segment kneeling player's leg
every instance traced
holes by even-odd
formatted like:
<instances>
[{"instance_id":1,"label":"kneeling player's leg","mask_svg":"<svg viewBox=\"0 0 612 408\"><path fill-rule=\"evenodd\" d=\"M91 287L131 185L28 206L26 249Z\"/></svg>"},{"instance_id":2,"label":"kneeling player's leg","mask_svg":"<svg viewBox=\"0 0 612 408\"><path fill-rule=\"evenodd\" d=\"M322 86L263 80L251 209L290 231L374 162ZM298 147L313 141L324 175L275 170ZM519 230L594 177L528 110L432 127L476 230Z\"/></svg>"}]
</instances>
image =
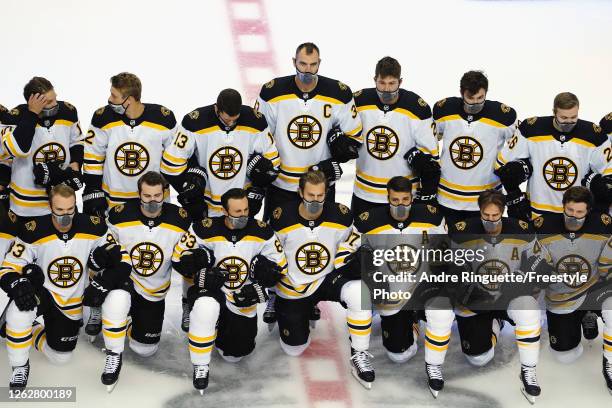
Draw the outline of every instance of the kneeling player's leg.
<instances>
[{"instance_id":1,"label":"kneeling player's leg","mask_svg":"<svg viewBox=\"0 0 612 408\"><path fill-rule=\"evenodd\" d=\"M116 289L109 292L102 306L102 331L106 349L118 354L124 352L124 344L128 321L128 315L131 304L131 296L129 292L121 289Z\"/></svg>"},{"instance_id":2,"label":"kneeling player's leg","mask_svg":"<svg viewBox=\"0 0 612 408\"><path fill-rule=\"evenodd\" d=\"M291 356L299 356L307 349L310 343L309 332L309 319L313 306L314 301L312 295L306 298L296 299L288 299L278 296L275 302L275 307L279 329L281 347L285 353Z\"/></svg>"},{"instance_id":3,"label":"kneeling player's leg","mask_svg":"<svg viewBox=\"0 0 612 408\"><path fill-rule=\"evenodd\" d=\"M519 353L519 357L521 364L528 366L536 366L539 358L541 322L541 312L537 300L531 296L522 296L512 300L509 304L508 309L508 315L515 324L515 335Z\"/></svg>"},{"instance_id":4,"label":"kneeling player's leg","mask_svg":"<svg viewBox=\"0 0 612 408\"><path fill-rule=\"evenodd\" d=\"M372 315L370 299L367 294L362 297L362 284L361 280L351 280L342 285L339 299L346 307L347 311L346 318L351 341L352 349L359 351L368 351L371 332Z\"/></svg>"},{"instance_id":5,"label":"kneeling player's leg","mask_svg":"<svg viewBox=\"0 0 612 408\"><path fill-rule=\"evenodd\" d=\"M71 359L72 353L76 346L80 327L80 319L73 320L65 315L54 305L49 305L43 313L45 323L44 328L35 327L33 331L35 346L41 352L54 364L66 364Z\"/></svg>"},{"instance_id":6,"label":"kneeling player's leg","mask_svg":"<svg viewBox=\"0 0 612 408\"><path fill-rule=\"evenodd\" d=\"M222 357L227 361L232 363L240 361L243 357L250 354L255 349L255 340L257 333L257 315L255 310L251 316L236 313L224 306L221 307L221 313L219 321L217 338L215 344Z\"/></svg>"},{"instance_id":7,"label":"kneeling player's leg","mask_svg":"<svg viewBox=\"0 0 612 408\"><path fill-rule=\"evenodd\" d=\"M417 351L417 344L413 330L413 326L415 323L413 311L405 310L393 311L393 314L388 314L383 311L380 314L381 318L382 340L388 356L394 362L399 363L403 363L407 361L415 355Z\"/></svg>"},{"instance_id":8,"label":"kneeling player's leg","mask_svg":"<svg viewBox=\"0 0 612 408\"><path fill-rule=\"evenodd\" d=\"M603 336L604 340L603 353L604 357L610 362L612 363L612 296L606 299L602 304L602 317L604 324Z\"/></svg>"},{"instance_id":9,"label":"kneeling player's leg","mask_svg":"<svg viewBox=\"0 0 612 408\"><path fill-rule=\"evenodd\" d=\"M191 361L194 365L206 365L210 363L211 353L216 337L216 324L219 317L220 309L220 305L218 300L209 296L204 296L196 299L190 313L190 323L188 336Z\"/></svg>"},{"instance_id":10,"label":"kneeling player's leg","mask_svg":"<svg viewBox=\"0 0 612 408\"><path fill-rule=\"evenodd\" d=\"M36 317L37 313L36 309L29 311L20 311L12 300L8 307L6 317L6 344L9 364L13 367L21 366L25 365L29 358L29 353L33 340L34 334L32 324Z\"/></svg>"},{"instance_id":11,"label":"kneeling player's leg","mask_svg":"<svg viewBox=\"0 0 612 408\"><path fill-rule=\"evenodd\" d=\"M132 295L131 318L131 326L128 332L130 349L144 357L149 357L157 352L159 345L163 323L165 307L165 299L157 301L151 301L138 294Z\"/></svg>"},{"instance_id":12,"label":"kneeling player's leg","mask_svg":"<svg viewBox=\"0 0 612 408\"><path fill-rule=\"evenodd\" d=\"M492 312L483 312L470 316L465 316L457 315L456 317L458 330L459 332L462 350L469 363L475 366L484 366L494 358L494 349L497 339L493 329L494 318Z\"/></svg>"},{"instance_id":13,"label":"kneeling player's leg","mask_svg":"<svg viewBox=\"0 0 612 408\"><path fill-rule=\"evenodd\" d=\"M557 314L547 310L547 319L550 345L552 353L557 360L563 363L569 364L577 360L583 352L583 348L581 342L582 335L581 330L581 321L586 311L579 310L566 314Z\"/></svg>"},{"instance_id":14,"label":"kneeling player's leg","mask_svg":"<svg viewBox=\"0 0 612 408\"><path fill-rule=\"evenodd\" d=\"M444 297L435 297L426 302L425 309L426 324L425 341L425 360L426 364L439 365L443 364L450 340L452 324L455 318L455 316L449 299Z\"/></svg>"}]
</instances>

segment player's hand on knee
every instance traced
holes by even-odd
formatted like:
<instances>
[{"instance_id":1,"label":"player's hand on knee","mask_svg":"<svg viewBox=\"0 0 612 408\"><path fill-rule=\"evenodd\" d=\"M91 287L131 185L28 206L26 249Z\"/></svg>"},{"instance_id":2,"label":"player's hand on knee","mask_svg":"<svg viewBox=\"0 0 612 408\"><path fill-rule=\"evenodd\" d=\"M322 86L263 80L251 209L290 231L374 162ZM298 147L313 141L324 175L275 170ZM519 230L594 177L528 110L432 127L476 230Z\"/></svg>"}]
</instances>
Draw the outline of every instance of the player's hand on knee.
<instances>
[{"instance_id":1,"label":"player's hand on knee","mask_svg":"<svg viewBox=\"0 0 612 408\"><path fill-rule=\"evenodd\" d=\"M34 310L37 304L34 285L30 281L28 278L17 272L9 272L0 279L0 285L2 288L15 303L15 304L20 311L29 311Z\"/></svg>"},{"instance_id":2,"label":"player's hand on knee","mask_svg":"<svg viewBox=\"0 0 612 408\"><path fill-rule=\"evenodd\" d=\"M120 263L122 258L121 247L114 243L107 243L94 249L90 254L88 264L93 270L98 271L116 266Z\"/></svg>"},{"instance_id":3,"label":"player's hand on knee","mask_svg":"<svg viewBox=\"0 0 612 408\"><path fill-rule=\"evenodd\" d=\"M180 274L188 278L193 278L196 271L203 269L212 268L215 262L214 252L206 248L197 248L192 250L187 250L182 253L178 262L173 262L173 268Z\"/></svg>"},{"instance_id":4,"label":"player's hand on knee","mask_svg":"<svg viewBox=\"0 0 612 408\"><path fill-rule=\"evenodd\" d=\"M264 287L257 283L251 283L243 286L238 290L233 292L234 304L238 307L247 307L252 306L256 304L266 302L269 298Z\"/></svg>"},{"instance_id":5,"label":"player's hand on knee","mask_svg":"<svg viewBox=\"0 0 612 408\"><path fill-rule=\"evenodd\" d=\"M103 304L106 297L111 289L110 283L103 278L104 277L99 276L90 281L90 283L85 289L83 297L83 305L90 307L99 307Z\"/></svg>"},{"instance_id":6,"label":"player's hand on knee","mask_svg":"<svg viewBox=\"0 0 612 408\"><path fill-rule=\"evenodd\" d=\"M194 278L194 285L212 292L219 291L227 280L230 273L226 270L218 267L207 267L196 271Z\"/></svg>"},{"instance_id":7,"label":"player's hand on knee","mask_svg":"<svg viewBox=\"0 0 612 408\"><path fill-rule=\"evenodd\" d=\"M282 277L282 270L280 266L273 262L263 255L257 255L252 259L249 270L249 276L251 280L256 282L267 288L273 287L279 282Z\"/></svg>"}]
</instances>

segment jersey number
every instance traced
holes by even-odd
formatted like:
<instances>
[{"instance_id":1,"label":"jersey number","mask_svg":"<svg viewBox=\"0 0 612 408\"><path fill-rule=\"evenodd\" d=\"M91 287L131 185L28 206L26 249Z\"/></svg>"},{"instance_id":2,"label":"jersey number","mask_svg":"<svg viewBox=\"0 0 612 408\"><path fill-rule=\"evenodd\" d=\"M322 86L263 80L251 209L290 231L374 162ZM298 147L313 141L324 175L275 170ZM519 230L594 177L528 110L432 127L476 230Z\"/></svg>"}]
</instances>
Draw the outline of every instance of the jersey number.
<instances>
[{"instance_id":1,"label":"jersey number","mask_svg":"<svg viewBox=\"0 0 612 408\"><path fill-rule=\"evenodd\" d=\"M178 132L175 140L174 145L180 148L184 148L188 139L187 135L186 135L182 133Z\"/></svg>"}]
</instances>

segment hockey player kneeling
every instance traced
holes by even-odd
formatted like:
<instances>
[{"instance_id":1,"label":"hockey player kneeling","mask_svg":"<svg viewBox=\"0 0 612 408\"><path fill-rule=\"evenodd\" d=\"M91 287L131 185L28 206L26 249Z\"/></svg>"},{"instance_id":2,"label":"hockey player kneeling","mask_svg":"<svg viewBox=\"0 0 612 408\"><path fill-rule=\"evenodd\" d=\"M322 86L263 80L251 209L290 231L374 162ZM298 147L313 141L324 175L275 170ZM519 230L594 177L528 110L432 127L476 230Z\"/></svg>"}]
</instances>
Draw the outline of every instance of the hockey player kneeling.
<instances>
[{"instance_id":1,"label":"hockey player kneeling","mask_svg":"<svg viewBox=\"0 0 612 408\"><path fill-rule=\"evenodd\" d=\"M372 314L368 296L363 297L367 300L362 303L362 284L350 263L358 258L351 255L360 236L352 228L352 215L349 209L341 204L325 201L328 179L322 171L309 171L300 177L299 184L300 202L291 202L282 207L277 207L272 213L271 224L285 250L288 262L288 272L276 286L277 299L275 305L281 339L281 347L290 356L299 356L307 349L310 341L309 318L314 305L321 301L341 302L347 309L347 324L351 342L351 364L353 374L364 387L371 388L375 375L370 361L369 344Z\"/></svg>"},{"instance_id":2,"label":"hockey player kneeling","mask_svg":"<svg viewBox=\"0 0 612 408\"><path fill-rule=\"evenodd\" d=\"M113 289L124 283L128 276L122 273L129 269L127 254L119 248L103 220L97 217L77 213L75 192L72 188L61 184L50 189L49 198L52 214L37 217L26 223L16 238L0 269L0 285L13 301L9 304L6 315L6 325L8 360L13 370L9 385L12 388L26 388L30 369L29 352L32 345L54 363L59 364L68 362L76 345L82 317L82 301L90 269L103 270L101 276L105 281L99 281L100 291ZM39 315L44 317L44 325L35 320Z\"/></svg>"},{"instance_id":3,"label":"hockey player kneeling","mask_svg":"<svg viewBox=\"0 0 612 408\"><path fill-rule=\"evenodd\" d=\"M177 245L173 257L173 268L186 277L193 277L194 284L188 291L188 300L191 311L188 336L190 357L193 365L193 385L202 395L208 384L211 353L214 345L224 360L235 364L254 350L257 331L257 304L265 302L268 298L264 288L275 285L286 272L287 264L282 246L271 228L266 224L249 216L249 203L246 190L235 188L227 191L221 198L224 216L208 218L194 224Z\"/></svg>"}]
</instances>

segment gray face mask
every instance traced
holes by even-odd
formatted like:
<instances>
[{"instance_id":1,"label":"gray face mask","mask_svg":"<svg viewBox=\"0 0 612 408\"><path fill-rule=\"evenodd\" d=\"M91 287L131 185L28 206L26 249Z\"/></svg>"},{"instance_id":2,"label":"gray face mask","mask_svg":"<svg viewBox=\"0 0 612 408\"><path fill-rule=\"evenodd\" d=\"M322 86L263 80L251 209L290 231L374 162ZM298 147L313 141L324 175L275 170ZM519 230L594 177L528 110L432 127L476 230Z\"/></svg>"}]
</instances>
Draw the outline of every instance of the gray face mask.
<instances>
[{"instance_id":1,"label":"gray face mask","mask_svg":"<svg viewBox=\"0 0 612 408\"><path fill-rule=\"evenodd\" d=\"M303 72L299 71L296 67L296 74L299 81L306 85L308 85L314 82L317 78L317 74L315 74L307 72Z\"/></svg>"},{"instance_id":2,"label":"gray face mask","mask_svg":"<svg viewBox=\"0 0 612 408\"><path fill-rule=\"evenodd\" d=\"M469 104L464 99L464 109L466 113L471 114L476 114L480 112L484 108L485 102Z\"/></svg>"},{"instance_id":3,"label":"gray face mask","mask_svg":"<svg viewBox=\"0 0 612 408\"><path fill-rule=\"evenodd\" d=\"M379 98L382 102L386 104L390 104L392 102L398 97L399 93L399 86L398 89L394 91L379 91L377 88L376 91L377 93Z\"/></svg>"},{"instance_id":4,"label":"gray face mask","mask_svg":"<svg viewBox=\"0 0 612 408\"><path fill-rule=\"evenodd\" d=\"M141 205L144 210L150 213L156 213L161 210L161 209L163 205L163 201L157 202L159 201L153 201L145 202L141 200Z\"/></svg>"},{"instance_id":5,"label":"gray face mask","mask_svg":"<svg viewBox=\"0 0 612 408\"><path fill-rule=\"evenodd\" d=\"M229 222L233 229L242 229L247 226L248 220L248 216L232 217L234 216L228 215Z\"/></svg>"},{"instance_id":6,"label":"gray face mask","mask_svg":"<svg viewBox=\"0 0 612 408\"><path fill-rule=\"evenodd\" d=\"M41 117L46 118L52 117L56 115L58 115L57 114L59 110L59 104L56 104L56 105L50 108L43 108L41 112Z\"/></svg>"},{"instance_id":7,"label":"gray face mask","mask_svg":"<svg viewBox=\"0 0 612 408\"><path fill-rule=\"evenodd\" d=\"M308 213L313 215L316 214L321 211L324 205L324 201L308 201L304 199L303 198L303 203L305 208Z\"/></svg>"},{"instance_id":8,"label":"gray face mask","mask_svg":"<svg viewBox=\"0 0 612 408\"><path fill-rule=\"evenodd\" d=\"M54 219L61 227L65 227L69 226L72 222L72 221L75 214L74 212L70 214L66 214L58 215L52 212L52 215Z\"/></svg>"},{"instance_id":9,"label":"gray face mask","mask_svg":"<svg viewBox=\"0 0 612 408\"><path fill-rule=\"evenodd\" d=\"M500 219L496 221L492 221L481 219L484 228L487 233L491 233L496 231L498 227L502 224L502 220L500 217Z\"/></svg>"},{"instance_id":10,"label":"gray face mask","mask_svg":"<svg viewBox=\"0 0 612 408\"><path fill-rule=\"evenodd\" d=\"M586 216L581 218L577 218L572 216L569 216L564 213L564 221L565 225L568 230L575 230L580 229L583 225L586 219Z\"/></svg>"},{"instance_id":11,"label":"gray face mask","mask_svg":"<svg viewBox=\"0 0 612 408\"><path fill-rule=\"evenodd\" d=\"M112 102L108 101L108 106L116 113L120 115L124 115L126 111L126 107L123 106L123 105L127 99L126 97L122 103L118 104L110 103Z\"/></svg>"},{"instance_id":12,"label":"gray face mask","mask_svg":"<svg viewBox=\"0 0 612 408\"><path fill-rule=\"evenodd\" d=\"M409 214L411 207L411 205L401 205L401 204L396 206L390 204L390 212L393 218L398 219L402 219L406 218Z\"/></svg>"},{"instance_id":13,"label":"gray face mask","mask_svg":"<svg viewBox=\"0 0 612 408\"><path fill-rule=\"evenodd\" d=\"M577 122L559 122L555 116L554 120L556 126L559 131L563 133L567 133L571 132L574 128L576 126Z\"/></svg>"}]
</instances>

